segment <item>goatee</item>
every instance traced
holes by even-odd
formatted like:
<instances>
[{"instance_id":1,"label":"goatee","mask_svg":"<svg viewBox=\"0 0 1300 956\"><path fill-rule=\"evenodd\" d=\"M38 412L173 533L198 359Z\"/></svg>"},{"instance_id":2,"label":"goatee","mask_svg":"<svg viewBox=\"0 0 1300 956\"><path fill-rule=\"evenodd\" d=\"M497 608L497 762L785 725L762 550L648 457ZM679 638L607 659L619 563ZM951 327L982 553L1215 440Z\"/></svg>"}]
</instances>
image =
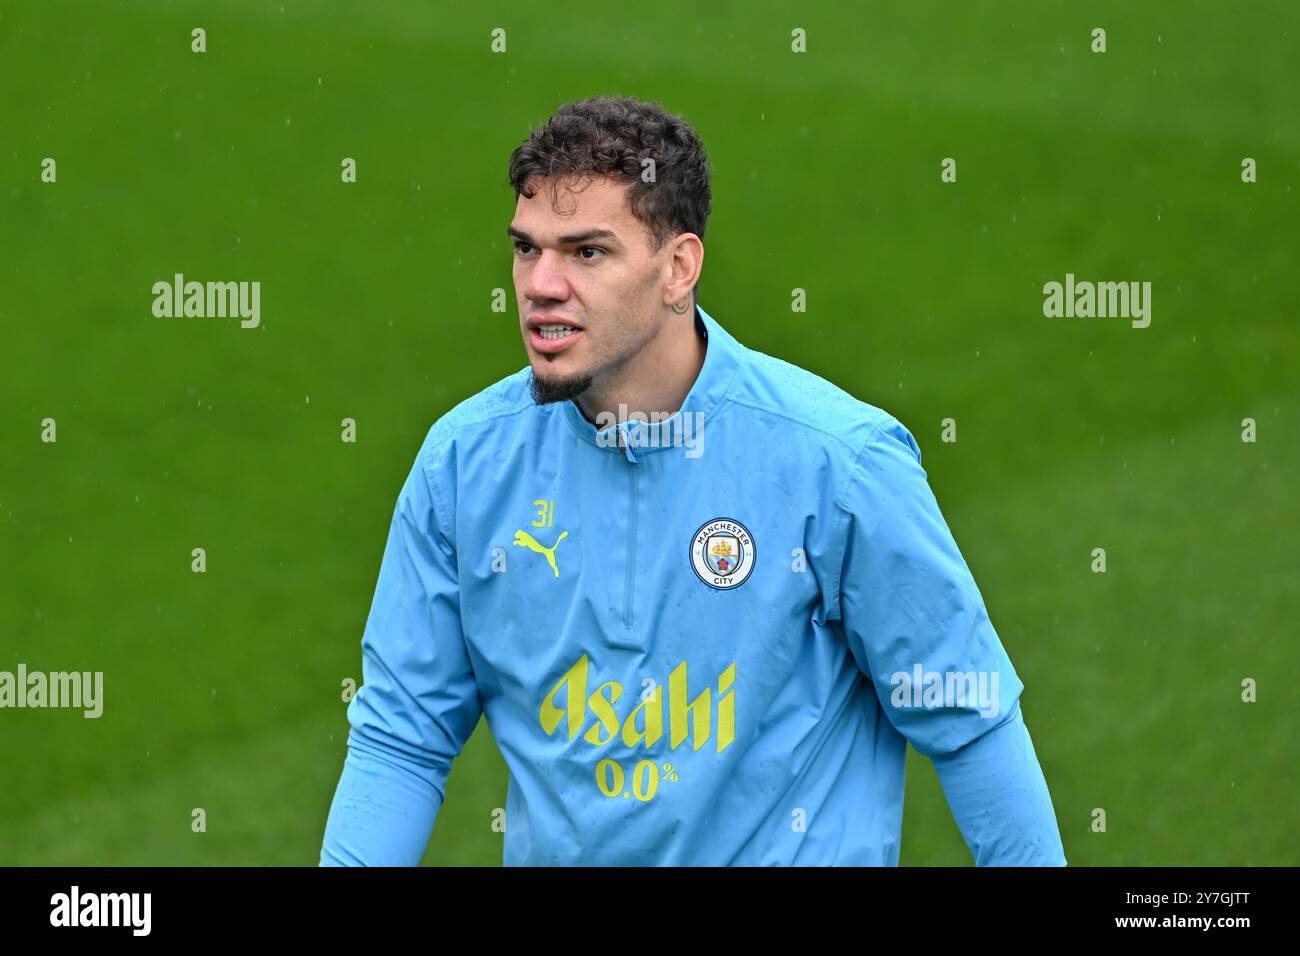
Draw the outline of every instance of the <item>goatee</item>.
<instances>
[{"instance_id":1,"label":"goatee","mask_svg":"<svg viewBox=\"0 0 1300 956\"><path fill-rule=\"evenodd\" d=\"M593 376L580 374L548 379L541 379L534 373L530 371L530 389L533 400L539 405L575 399L590 387Z\"/></svg>"}]
</instances>

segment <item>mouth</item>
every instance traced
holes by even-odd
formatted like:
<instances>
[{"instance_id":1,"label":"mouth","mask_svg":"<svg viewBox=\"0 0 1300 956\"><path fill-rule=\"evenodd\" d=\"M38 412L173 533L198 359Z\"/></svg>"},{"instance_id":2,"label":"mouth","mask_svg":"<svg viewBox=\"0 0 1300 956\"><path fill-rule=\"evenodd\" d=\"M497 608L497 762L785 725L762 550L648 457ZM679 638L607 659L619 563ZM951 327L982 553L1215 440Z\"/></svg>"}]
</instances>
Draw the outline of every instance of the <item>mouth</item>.
<instances>
[{"instance_id":1,"label":"mouth","mask_svg":"<svg viewBox=\"0 0 1300 956\"><path fill-rule=\"evenodd\" d=\"M579 326L563 321L543 318L527 320L529 342L536 351L545 354L554 354L568 348L585 333Z\"/></svg>"}]
</instances>

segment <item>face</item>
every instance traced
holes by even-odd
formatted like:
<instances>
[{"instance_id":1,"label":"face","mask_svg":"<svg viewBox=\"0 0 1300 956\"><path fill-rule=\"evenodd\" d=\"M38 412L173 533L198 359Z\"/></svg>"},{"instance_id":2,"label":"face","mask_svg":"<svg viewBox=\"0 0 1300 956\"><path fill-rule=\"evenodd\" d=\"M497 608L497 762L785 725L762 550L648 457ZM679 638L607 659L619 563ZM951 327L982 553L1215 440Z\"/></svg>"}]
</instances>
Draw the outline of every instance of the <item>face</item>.
<instances>
[{"instance_id":1,"label":"face","mask_svg":"<svg viewBox=\"0 0 1300 956\"><path fill-rule=\"evenodd\" d=\"M665 287L671 276L671 241L654 253L647 228L631 214L626 196L627 185L605 177L589 177L579 180L532 179L526 184L533 197L518 196L515 215L508 231L514 246L513 282L520 309L521 329L533 374L533 393L538 402L575 398L594 384L602 388L611 384L659 330L664 315Z\"/></svg>"}]
</instances>

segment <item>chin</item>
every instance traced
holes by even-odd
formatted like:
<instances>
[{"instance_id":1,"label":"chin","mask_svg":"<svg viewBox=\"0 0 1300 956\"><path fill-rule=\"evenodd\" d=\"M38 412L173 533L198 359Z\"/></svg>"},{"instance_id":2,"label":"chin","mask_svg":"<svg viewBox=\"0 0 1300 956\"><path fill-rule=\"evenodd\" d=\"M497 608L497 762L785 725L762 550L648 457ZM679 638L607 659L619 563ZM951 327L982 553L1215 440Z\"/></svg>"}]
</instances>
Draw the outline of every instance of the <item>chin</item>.
<instances>
[{"instance_id":1,"label":"chin","mask_svg":"<svg viewBox=\"0 0 1300 956\"><path fill-rule=\"evenodd\" d=\"M538 364L533 362L530 380L530 387L534 401L538 404L545 404L577 398L591 386L592 376L584 372L568 373L558 372L552 368L543 368L539 374Z\"/></svg>"}]
</instances>

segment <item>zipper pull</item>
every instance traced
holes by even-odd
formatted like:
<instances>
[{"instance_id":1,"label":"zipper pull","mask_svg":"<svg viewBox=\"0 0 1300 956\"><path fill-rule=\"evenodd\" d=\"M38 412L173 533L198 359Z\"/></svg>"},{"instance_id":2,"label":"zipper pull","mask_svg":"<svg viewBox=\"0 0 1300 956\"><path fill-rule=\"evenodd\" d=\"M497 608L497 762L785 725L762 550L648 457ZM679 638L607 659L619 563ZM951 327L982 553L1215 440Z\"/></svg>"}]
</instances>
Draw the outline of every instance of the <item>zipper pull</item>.
<instances>
[{"instance_id":1,"label":"zipper pull","mask_svg":"<svg viewBox=\"0 0 1300 956\"><path fill-rule=\"evenodd\" d=\"M632 419L618 424L621 446L628 461L633 464L638 463L638 459L632 451L633 441L629 439L629 434L632 433L634 428L639 428L638 419Z\"/></svg>"}]
</instances>

